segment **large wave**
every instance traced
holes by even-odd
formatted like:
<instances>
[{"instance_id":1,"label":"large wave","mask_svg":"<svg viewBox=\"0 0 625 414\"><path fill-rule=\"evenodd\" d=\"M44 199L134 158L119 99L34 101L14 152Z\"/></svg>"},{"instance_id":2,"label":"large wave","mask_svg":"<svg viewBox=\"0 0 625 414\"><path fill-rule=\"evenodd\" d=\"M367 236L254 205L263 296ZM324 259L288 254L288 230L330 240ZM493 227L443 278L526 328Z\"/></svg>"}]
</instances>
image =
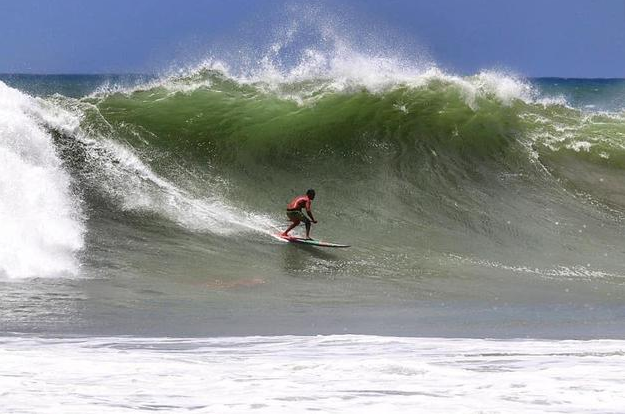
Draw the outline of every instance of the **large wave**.
<instances>
[{"instance_id":1,"label":"large wave","mask_svg":"<svg viewBox=\"0 0 625 414\"><path fill-rule=\"evenodd\" d=\"M522 245L532 259L545 253L564 259L570 250L590 255L611 248L614 232L597 234L592 248L575 233L590 220L612 229L625 210L625 188L618 179L625 165L625 122L620 111L603 112L577 107L560 95L547 95L531 81L498 71L484 71L470 77L451 75L431 64L412 63L383 54L359 52L340 42L329 50L306 48L291 66L275 62L278 46L254 65L243 68L215 59L134 86L104 85L92 94L79 99L56 95L44 100L34 99L2 84L4 146L7 170L3 175L4 223L22 223L22 232L30 234L24 248L13 244L18 230L3 232L5 274L22 276L75 271L75 254L83 247L84 216L99 216L104 210L169 221L187 231L230 237L241 232L272 233L282 220L281 207L289 196L310 186L318 186L326 196L325 211L363 244L371 242L370 229L361 220L378 224L377 233L388 231L405 232L389 243L402 246L415 228L429 237L427 246L414 239L414 248L459 253L478 263L505 263L511 249ZM33 245L42 251L42 264L32 267ZM34 163L45 185L27 177ZM46 203L31 202L33 195L46 191ZM64 229L35 225L32 217ZM54 256L55 266L43 261Z\"/></svg>"},{"instance_id":2,"label":"large wave","mask_svg":"<svg viewBox=\"0 0 625 414\"><path fill-rule=\"evenodd\" d=\"M169 153L219 164L247 164L251 161L268 164L278 159L284 167L293 167L293 158L316 161L337 155L344 160L379 157L381 153L403 151L404 155L431 158L432 154L448 154L457 160L481 162L485 158L501 160L515 151L515 162L534 162L541 157L544 162L570 156L602 166L624 168L625 123L620 112L590 112L570 106L562 97L545 97L530 82L498 72L484 72L465 78L446 74L438 69L393 69L401 63L373 57L368 61L361 55L321 57L311 51L309 58L282 74L275 67L250 74L233 74L225 63L210 62L181 76L170 76L135 88L101 91L86 99L126 140L140 146L148 143Z\"/></svg>"}]
</instances>

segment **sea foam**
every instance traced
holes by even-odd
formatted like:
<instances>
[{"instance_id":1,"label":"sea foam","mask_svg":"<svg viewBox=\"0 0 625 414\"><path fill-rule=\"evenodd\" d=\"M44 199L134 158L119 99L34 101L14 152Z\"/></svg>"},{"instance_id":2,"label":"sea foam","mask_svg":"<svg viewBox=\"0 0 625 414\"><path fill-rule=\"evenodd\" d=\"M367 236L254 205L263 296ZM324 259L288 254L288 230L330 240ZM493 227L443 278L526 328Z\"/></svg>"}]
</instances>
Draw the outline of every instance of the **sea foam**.
<instances>
[{"instance_id":1,"label":"sea foam","mask_svg":"<svg viewBox=\"0 0 625 414\"><path fill-rule=\"evenodd\" d=\"M457 412L468 413L580 413L619 412L625 404L625 391L622 379L624 342L617 340L567 341L525 340L494 340L455 338L410 338L339 335L333 336L243 337L239 338L78 338L72 339L0 338L0 387L4 390L3 407L7 411L34 412L46 411L116 413L162 410L172 413L185 412L271 413L330 412L353 413Z\"/></svg>"}]
</instances>

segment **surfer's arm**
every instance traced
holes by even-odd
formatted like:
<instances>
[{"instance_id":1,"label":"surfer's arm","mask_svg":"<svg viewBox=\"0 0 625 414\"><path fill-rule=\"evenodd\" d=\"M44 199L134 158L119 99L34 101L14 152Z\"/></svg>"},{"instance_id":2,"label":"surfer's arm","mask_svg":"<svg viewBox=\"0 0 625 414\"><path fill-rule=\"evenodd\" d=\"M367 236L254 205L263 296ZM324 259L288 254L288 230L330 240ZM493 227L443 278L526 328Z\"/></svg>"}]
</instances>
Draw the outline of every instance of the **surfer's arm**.
<instances>
[{"instance_id":1,"label":"surfer's arm","mask_svg":"<svg viewBox=\"0 0 625 414\"><path fill-rule=\"evenodd\" d=\"M311 207L312 204L310 199L308 199L305 205L306 212L310 219L313 223L317 223L317 222L312 214Z\"/></svg>"}]
</instances>

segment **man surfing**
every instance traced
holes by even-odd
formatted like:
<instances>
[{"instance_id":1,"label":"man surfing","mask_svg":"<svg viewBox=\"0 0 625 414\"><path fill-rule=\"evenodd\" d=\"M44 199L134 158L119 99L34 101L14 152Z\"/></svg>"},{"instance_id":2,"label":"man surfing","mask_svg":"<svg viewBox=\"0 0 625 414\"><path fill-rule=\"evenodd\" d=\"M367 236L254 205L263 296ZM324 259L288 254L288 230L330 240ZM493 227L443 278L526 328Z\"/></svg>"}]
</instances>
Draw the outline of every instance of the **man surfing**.
<instances>
[{"instance_id":1,"label":"man surfing","mask_svg":"<svg viewBox=\"0 0 625 414\"><path fill-rule=\"evenodd\" d=\"M315 196L315 191L312 189L308 189L306 194L294 198L287 206L286 214L288 218L293 223L280 235L284 237L288 236L288 233L303 221L306 227L306 239L311 240L310 236L311 222L316 224L317 223L312 214L311 207L311 203ZM305 208L308 217L302 212L302 208Z\"/></svg>"}]
</instances>

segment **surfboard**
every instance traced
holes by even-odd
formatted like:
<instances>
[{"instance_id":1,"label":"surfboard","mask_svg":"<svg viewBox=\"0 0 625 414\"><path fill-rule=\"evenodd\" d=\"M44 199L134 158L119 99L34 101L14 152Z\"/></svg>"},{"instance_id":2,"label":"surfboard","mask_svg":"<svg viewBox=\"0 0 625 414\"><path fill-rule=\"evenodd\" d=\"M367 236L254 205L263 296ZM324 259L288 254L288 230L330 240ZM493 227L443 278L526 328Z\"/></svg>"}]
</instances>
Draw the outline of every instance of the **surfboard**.
<instances>
[{"instance_id":1,"label":"surfboard","mask_svg":"<svg viewBox=\"0 0 625 414\"><path fill-rule=\"evenodd\" d=\"M276 237L287 242L294 243L302 244L320 247L339 248L344 248L351 247L348 245L335 243L318 240L301 238L292 236L284 236L280 234L276 234Z\"/></svg>"}]
</instances>

